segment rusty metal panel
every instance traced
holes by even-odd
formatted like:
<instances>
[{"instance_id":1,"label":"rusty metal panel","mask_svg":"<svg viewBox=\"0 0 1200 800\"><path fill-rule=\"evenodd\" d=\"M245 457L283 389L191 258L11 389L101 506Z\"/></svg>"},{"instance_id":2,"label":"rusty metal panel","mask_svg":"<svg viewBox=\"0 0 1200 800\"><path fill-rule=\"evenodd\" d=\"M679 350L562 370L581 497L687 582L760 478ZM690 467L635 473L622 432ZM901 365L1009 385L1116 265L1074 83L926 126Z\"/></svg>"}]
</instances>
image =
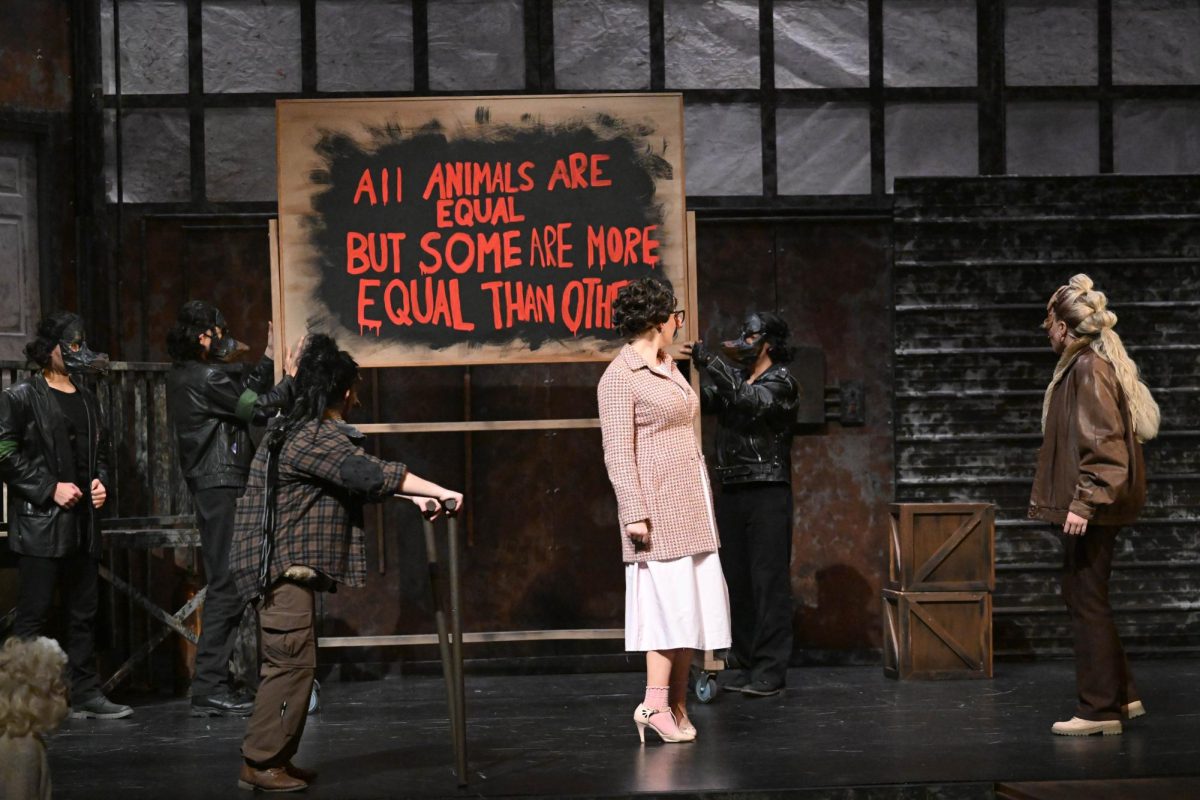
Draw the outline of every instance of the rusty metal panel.
<instances>
[{"instance_id":1,"label":"rusty metal panel","mask_svg":"<svg viewBox=\"0 0 1200 800\"><path fill-rule=\"evenodd\" d=\"M756 308L777 309L791 327L793 343L824 352L826 386L850 379L864 382L867 416L863 427L845 428L835 423L806 427L793 444L793 490L795 509L791 571L796 607L794 622L797 650L814 655L832 651L859 651L880 646L877 599L882 585L889 504L892 499L892 437L889 420L891 386L890 341L889 223L880 220L755 222L701 221L698 227L698 267L701 325L709 344L736 334L745 313ZM713 420L705 419L706 453L712 459Z\"/></svg>"},{"instance_id":2,"label":"rusty metal panel","mask_svg":"<svg viewBox=\"0 0 1200 800\"><path fill-rule=\"evenodd\" d=\"M827 386L850 380L862 382L866 415L862 427L843 427L835 422L797 437L793 448L793 490L796 510L792 570L797 612L797 647L803 650L856 651L881 646L877 602L884 575L893 471L890 419L891 373L890 342L891 338L889 254L891 242L890 223L878 220L796 223L778 226L778 281L781 312L792 326L794 342L819 346L826 355Z\"/></svg>"},{"instance_id":3,"label":"rusty metal panel","mask_svg":"<svg viewBox=\"0 0 1200 800\"><path fill-rule=\"evenodd\" d=\"M72 103L71 22L71 4L60 0L56 2L27 3L20 0L3 0L0 4L0 53L4 53L4 67L0 72L0 107L36 111L69 111Z\"/></svg>"},{"instance_id":4,"label":"rusty metal panel","mask_svg":"<svg viewBox=\"0 0 1200 800\"><path fill-rule=\"evenodd\" d=\"M1142 519L1121 535L1111 588L1119 625L1130 651L1169 652L1200 649L1194 597L1199 586L1200 459L1193 444L1200 433L1199 405L1200 331L1193 321L1200 291L1200 185L1194 178L1087 177L1083 178L920 180L898 182L895 213L895 409L897 496L900 500L993 502L997 504L996 648L999 654L1064 654L1070 652L1070 632L1058 592L1060 533L1025 517L1040 435L1041 398L1056 361L1039 326L1050 294L1076 272L1088 272L1121 320L1118 329L1162 409L1162 432L1145 448L1150 496Z\"/></svg>"}]
</instances>

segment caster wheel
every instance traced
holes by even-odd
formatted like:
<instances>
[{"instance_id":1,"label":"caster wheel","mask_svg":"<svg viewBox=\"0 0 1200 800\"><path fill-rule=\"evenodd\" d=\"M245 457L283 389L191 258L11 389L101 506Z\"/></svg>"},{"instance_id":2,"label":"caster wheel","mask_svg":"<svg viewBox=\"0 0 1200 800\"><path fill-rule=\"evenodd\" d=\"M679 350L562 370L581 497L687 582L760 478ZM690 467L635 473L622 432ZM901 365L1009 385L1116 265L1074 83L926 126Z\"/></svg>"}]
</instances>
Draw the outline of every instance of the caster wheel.
<instances>
[{"instance_id":1,"label":"caster wheel","mask_svg":"<svg viewBox=\"0 0 1200 800\"><path fill-rule=\"evenodd\" d=\"M313 686L311 692L308 707L308 713L311 714L316 713L320 708L320 686L318 681L314 680Z\"/></svg>"},{"instance_id":2,"label":"caster wheel","mask_svg":"<svg viewBox=\"0 0 1200 800\"><path fill-rule=\"evenodd\" d=\"M703 671L695 680L694 689L694 694L701 704L707 704L711 702L719 692L719 688L715 676Z\"/></svg>"}]
</instances>

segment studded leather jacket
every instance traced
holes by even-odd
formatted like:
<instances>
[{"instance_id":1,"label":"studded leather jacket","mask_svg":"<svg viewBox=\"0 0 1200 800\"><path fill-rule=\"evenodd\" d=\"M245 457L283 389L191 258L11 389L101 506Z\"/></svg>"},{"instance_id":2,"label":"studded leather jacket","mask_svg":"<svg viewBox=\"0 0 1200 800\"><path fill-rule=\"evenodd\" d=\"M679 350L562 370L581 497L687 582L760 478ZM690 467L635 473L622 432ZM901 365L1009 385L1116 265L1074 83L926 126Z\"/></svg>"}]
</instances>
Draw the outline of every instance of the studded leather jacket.
<instances>
[{"instance_id":1,"label":"studded leather jacket","mask_svg":"<svg viewBox=\"0 0 1200 800\"><path fill-rule=\"evenodd\" d=\"M718 415L716 473L722 484L765 482L791 483L791 444L799 400L799 384L783 364L773 364L752 383L747 380L749 373L731 366L718 356L713 358L701 369L701 375L710 379L702 388L701 397L704 410Z\"/></svg>"}]
</instances>

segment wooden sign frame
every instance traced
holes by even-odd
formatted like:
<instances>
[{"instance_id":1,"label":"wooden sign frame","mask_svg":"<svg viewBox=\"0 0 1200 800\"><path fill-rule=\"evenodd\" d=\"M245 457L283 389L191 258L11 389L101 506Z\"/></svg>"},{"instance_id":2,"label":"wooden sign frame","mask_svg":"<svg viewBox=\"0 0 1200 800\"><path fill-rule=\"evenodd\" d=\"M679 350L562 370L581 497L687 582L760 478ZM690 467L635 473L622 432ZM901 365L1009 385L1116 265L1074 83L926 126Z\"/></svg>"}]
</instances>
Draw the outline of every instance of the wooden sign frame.
<instances>
[{"instance_id":1,"label":"wooden sign frame","mask_svg":"<svg viewBox=\"0 0 1200 800\"><path fill-rule=\"evenodd\" d=\"M329 333L365 367L600 361L611 359L621 342L606 331L576 329L573 336L565 326L535 348L519 337L497 344L495 327L485 330L484 343L431 344L417 340L403 341L411 329L390 328L383 338L369 326L353 329L346 324L347 304L341 303L334 314L317 291L322 280L351 278L314 244L314 219L320 227L322 217L313 206L330 181L327 156L331 140L369 151L381 141L404 143L409 135L434 130L448 142L483 140L496 132L558 130L583 126L607 135L632 137L663 169L653 185L652 203L661 222L657 227L658 265L636 264L629 277L657 273L671 282L680 302L691 308L679 341L694 339L697 331L694 267L689 267L683 153L683 103L679 92L608 95L547 95L386 99L284 100L277 101L279 217L276 232L274 290L279 292L276 340L292 342L309 329ZM423 175L404 178L404 196L415 203L422 193ZM562 269L562 281L603 275L578 262L574 270ZM620 280L619 267L609 263L606 281ZM416 265L406 262L398 271L418 272ZM563 204L581 201L564 192Z\"/></svg>"},{"instance_id":2,"label":"wooden sign frame","mask_svg":"<svg viewBox=\"0 0 1200 800\"><path fill-rule=\"evenodd\" d=\"M678 359L681 344L695 339L701 327L696 276L696 214L687 211L684 188L683 115L681 94L630 94L626 95L573 95L395 100L279 101L278 109L294 108L313 113L330 104L378 104L385 112L389 103L456 104L474 109L484 106L493 108L498 101L538 102L544 108L594 109L617 102L625 105L670 100L676 147L669 160L673 175L670 196L664 198L664 239L663 272L673 285L678 304L687 309L686 321L671 352ZM359 331L326 330L365 367L439 366L502 363L550 363L611 360L623 342L618 338L607 340L593 338L556 347L543 346L535 350L523 347L415 349L399 357L361 346ZM276 343L291 345L311 328L312 316L289 300L290 279L307 256L297 221L307 212L297 193L295 170L284 171L283 150L296 144L280 125L279 219L269 221L273 315ZM579 429L600 428L597 418L365 423L355 426L366 434L466 433L489 431ZM504 631L464 634L464 641L594 640L621 639L622 629L584 629L576 630ZM400 646L427 642L427 636L386 635L322 638L321 646ZM691 370L691 385L699 393L699 372ZM721 667L708 653L705 662L707 670ZM694 424L698 442L702 431L699 416ZM282 361L276 360L276 378L281 377Z\"/></svg>"}]
</instances>

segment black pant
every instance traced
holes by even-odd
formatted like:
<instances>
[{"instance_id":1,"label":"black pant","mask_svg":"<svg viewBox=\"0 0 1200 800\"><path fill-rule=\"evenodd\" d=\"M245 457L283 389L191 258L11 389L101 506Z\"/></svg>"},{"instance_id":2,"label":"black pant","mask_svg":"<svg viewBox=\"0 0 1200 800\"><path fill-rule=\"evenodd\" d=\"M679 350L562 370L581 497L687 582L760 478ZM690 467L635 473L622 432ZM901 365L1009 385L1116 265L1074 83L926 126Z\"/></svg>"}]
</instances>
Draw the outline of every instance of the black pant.
<instances>
[{"instance_id":1,"label":"black pant","mask_svg":"<svg viewBox=\"0 0 1200 800\"><path fill-rule=\"evenodd\" d=\"M239 596L228 567L237 500L242 490L228 486L194 491L194 505L200 534L207 589L202 615L202 628L197 647L192 697L225 693L231 690L228 665L237 631L245 605Z\"/></svg>"},{"instance_id":2,"label":"black pant","mask_svg":"<svg viewBox=\"0 0 1200 800\"><path fill-rule=\"evenodd\" d=\"M56 586L60 585L69 620L66 647L69 663L72 705L82 703L101 692L95 657L95 623L98 607L98 562L85 550L65 557L49 558L21 555L18 564L20 586L14 632L17 637L30 638L44 634L53 604Z\"/></svg>"},{"instance_id":3,"label":"black pant","mask_svg":"<svg viewBox=\"0 0 1200 800\"><path fill-rule=\"evenodd\" d=\"M774 686L784 686L793 642L790 572L793 500L790 486L782 483L754 483L723 486L718 506L718 520L722 544L720 557L730 596L733 657L749 670L752 681L765 681Z\"/></svg>"},{"instance_id":4,"label":"black pant","mask_svg":"<svg viewBox=\"0 0 1200 800\"><path fill-rule=\"evenodd\" d=\"M1108 598L1108 586L1118 527L1089 525L1083 536L1064 535L1065 552L1062 592L1071 620L1075 653L1078 702L1076 716L1090 720L1115 720L1121 718L1121 706L1140 699L1117 632Z\"/></svg>"}]
</instances>

